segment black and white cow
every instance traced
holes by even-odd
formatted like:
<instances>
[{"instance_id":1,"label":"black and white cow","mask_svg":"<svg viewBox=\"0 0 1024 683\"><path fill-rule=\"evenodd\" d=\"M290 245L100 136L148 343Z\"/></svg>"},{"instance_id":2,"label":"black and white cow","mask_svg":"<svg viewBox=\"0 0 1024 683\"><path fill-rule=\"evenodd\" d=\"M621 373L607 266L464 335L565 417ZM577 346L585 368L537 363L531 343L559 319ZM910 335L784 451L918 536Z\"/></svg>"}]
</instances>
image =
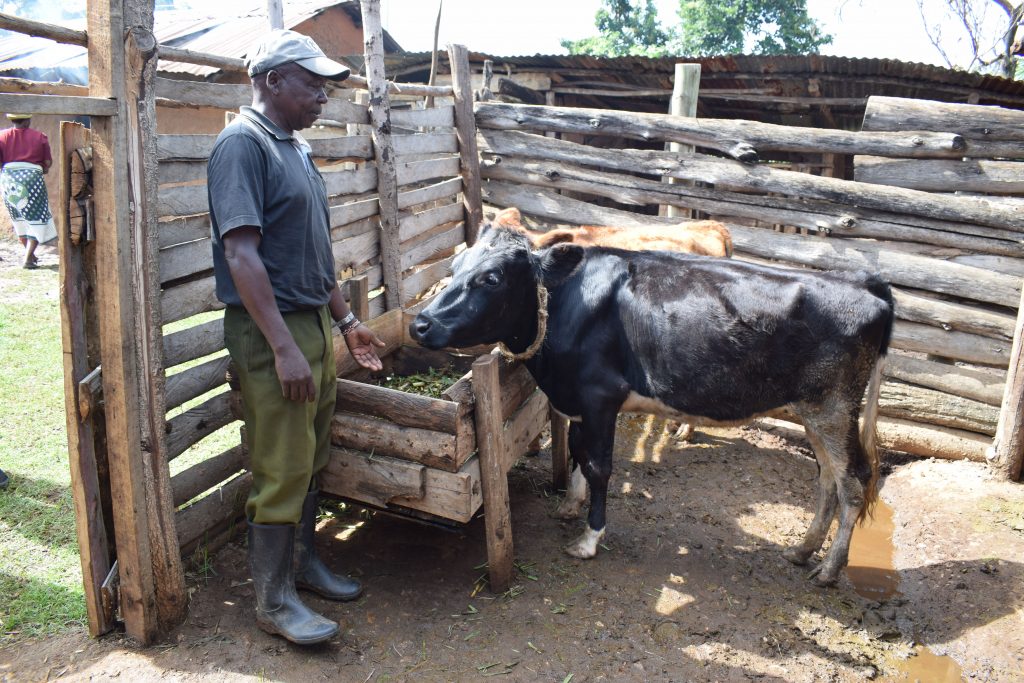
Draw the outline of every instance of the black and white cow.
<instances>
[{"instance_id":1,"label":"black and white cow","mask_svg":"<svg viewBox=\"0 0 1024 683\"><path fill-rule=\"evenodd\" d=\"M411 323L411 336L426 348L460 347L499 342L526 359L525 364L556 410L570 417L570 450L591 488L588 528L565 549L574 557L592 558L605 531L605 510L617 414L621 411L660 413L698 424L738 424L785 406L800 416L816 455L819 470L818 499L814 518L802 542L784 553L788 560L803 565L820 549L838 509L840 527L824 561L809 574L821 585L833 585L847 561L853 526L875 500L878 462L873 439L881 357L886 353L894 317L890 287L873 274L784 270L741 262L660 252L640 252L562 244L533 252L526 237L503 227L485 227L478 242L455 259L451 284ZM864 433L859 429L858 418L865 389L869 387Z\"/></svg>"}]
</instances>

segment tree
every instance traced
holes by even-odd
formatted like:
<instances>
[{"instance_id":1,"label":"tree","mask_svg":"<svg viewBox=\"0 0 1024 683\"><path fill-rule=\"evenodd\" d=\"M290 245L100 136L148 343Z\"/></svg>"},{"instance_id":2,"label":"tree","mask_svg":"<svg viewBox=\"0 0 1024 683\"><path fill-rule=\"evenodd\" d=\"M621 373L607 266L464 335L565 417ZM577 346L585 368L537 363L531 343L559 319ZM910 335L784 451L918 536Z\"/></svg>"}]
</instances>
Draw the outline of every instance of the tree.
<instances>
[{"instance_id":1,"label":"tree","mask_svg":"<svg viewBox=\"0 0 1024 683\"><path fill-rule=\"evenodd\" d=\"M745 53L779 55L817 53L822 45L829 44L832 40L808 14L806 0L681 0L678 13L681 23L678 35L677 47L680 54L697 55L740 54Z\"/></svg>"},{"instance_id":2,"label":"tree","mask_svg":"<svg viewBox=\"0 0 1024 683\"><path fill-rule=\"evenodd\" d=\"M998 73L1008 78L1024 76L1022 60L1015 56L1015 35L1024 20L1024 2L1019 1L1015 4L1009 0L944 0L945 6L941 18L932 8L926 8L924 0L916 0L928 36L948 66ZM965 40L969 51L969 60L966 66L950 55L952 48ZM942 26L951 24L958 27L956 31L943 33Z\"/></svg>"},{"instance_id":3,"label":"tree","mask_svg":"<svg viewBox=\"0 0 1024 683\"><path fill-rule=\"evenodd\" d=\"M601 56L614 56L637 55L654 57L666 55L670 34L661 26L652 0L621 0L602 0L602 6L596 14L595 22L600 35L575 41L562 40L560 44L572 54L585 54Z\"/></svg>"}]
</instances>

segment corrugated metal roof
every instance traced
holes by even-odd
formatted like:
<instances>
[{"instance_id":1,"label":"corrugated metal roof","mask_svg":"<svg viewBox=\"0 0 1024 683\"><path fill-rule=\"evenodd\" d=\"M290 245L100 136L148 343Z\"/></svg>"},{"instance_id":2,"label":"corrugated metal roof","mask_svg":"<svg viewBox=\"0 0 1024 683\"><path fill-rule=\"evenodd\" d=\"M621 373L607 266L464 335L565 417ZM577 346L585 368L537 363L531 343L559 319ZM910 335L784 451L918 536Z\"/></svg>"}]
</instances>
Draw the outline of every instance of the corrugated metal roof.
<instances>
[{"instance_id":1,"label":"corrugated metal roof","mask_svg":"<svg viewBox=\"0 0 1024 683\"><path fill-rule=\"evenodd\" d=\"M199 10L162 11L155 14L154 29L158 42L176 47L228 57L244 58L255 37L266 30L266 12L264 3L254 3L251 8L229 17L213 16ZM45 73L49 75L46 80L87 84L87 62L86 49L78 46L60 44L49 40L13 33L0 39L0 73L18 72L22 75ZM289 0L284 7L284 26L293 28L332 7L340 7L360 26L361 20L358 0ZM161 72L185 74L205 77L220 71L212 67L160 60L158 68ZM386 31L384 37L386 51L396 51L402 49ZM72 28L84 28L84 21L80 21ZM45 80L33 75L35 80Z\"/></svg>"}]
</instances>

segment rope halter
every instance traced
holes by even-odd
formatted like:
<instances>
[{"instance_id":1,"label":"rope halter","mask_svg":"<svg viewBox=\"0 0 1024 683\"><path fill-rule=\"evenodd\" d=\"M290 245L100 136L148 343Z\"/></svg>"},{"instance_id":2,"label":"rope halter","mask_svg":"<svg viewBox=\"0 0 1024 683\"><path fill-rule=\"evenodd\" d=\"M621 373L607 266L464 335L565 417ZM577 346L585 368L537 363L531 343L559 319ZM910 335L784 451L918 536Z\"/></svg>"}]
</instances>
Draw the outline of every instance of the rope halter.
<instances>
[{"instance_id":1,"label":"rope halter","mask_svg":"<svg viewBox=\"0 0 1024 683\"><path fill-rule=\"evenodd\" d=\"M534 356L540 349L545 339L548 319L548 302L549 294L544 285L538 282L537 287L537 301L538 305L537 318L537 333L535 338L528 348L520 353L514 353L502 342L498 343L499 352L508 362L524 361Z\"/></svg>"}]
</instances>

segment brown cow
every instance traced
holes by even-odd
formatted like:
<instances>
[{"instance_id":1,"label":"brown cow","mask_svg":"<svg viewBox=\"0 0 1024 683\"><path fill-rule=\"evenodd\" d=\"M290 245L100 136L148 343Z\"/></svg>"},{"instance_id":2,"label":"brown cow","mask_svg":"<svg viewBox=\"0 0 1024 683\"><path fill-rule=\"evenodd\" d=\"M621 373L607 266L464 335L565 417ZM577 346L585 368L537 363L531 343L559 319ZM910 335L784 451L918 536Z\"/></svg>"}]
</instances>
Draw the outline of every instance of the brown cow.
<instances>
[{"instance_id":1,"label":"brown cow","mask_svg":"<svg viewBox=\"0 0 1024 683\"><path fill-rule=\"evenodd\" d=\"M501 211L495 217L491 224L515 229L525 234L536 248L548 247L561 242L571 242L584 247L595 246L611 247L635 251L644 250L660 250L716 257L730 257L733 252L732 240L727 227L720 222L707 220L686 222L675 225L632 227L606 226L584 226L573 228L558 228L545 232L531 230L522 225L520 211L512 206Z\"/></svg>"}]
</instances>

